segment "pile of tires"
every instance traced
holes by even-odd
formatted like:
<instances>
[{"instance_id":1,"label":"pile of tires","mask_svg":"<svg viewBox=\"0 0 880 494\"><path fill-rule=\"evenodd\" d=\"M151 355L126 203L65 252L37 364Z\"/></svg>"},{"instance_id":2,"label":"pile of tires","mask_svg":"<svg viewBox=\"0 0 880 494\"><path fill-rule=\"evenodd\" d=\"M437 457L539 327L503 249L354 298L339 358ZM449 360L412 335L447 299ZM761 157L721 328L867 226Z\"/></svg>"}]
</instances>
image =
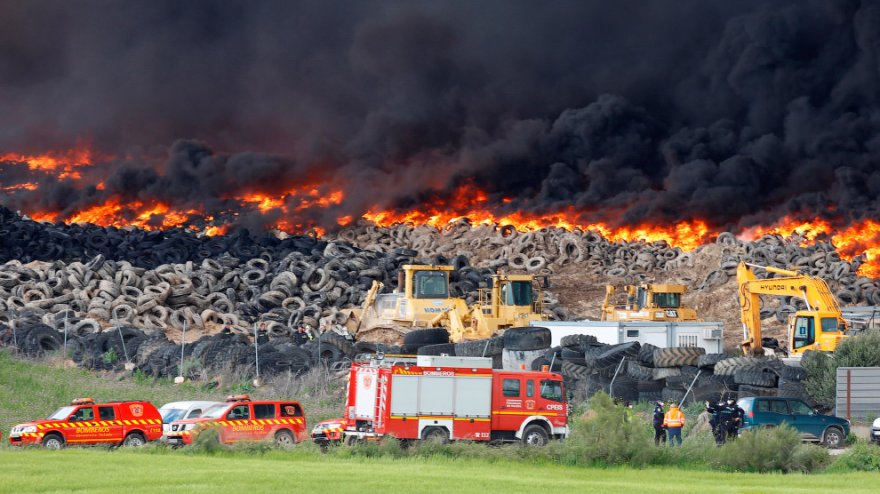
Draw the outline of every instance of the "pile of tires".
<instances>
[{"instance_id":1,"label":"pile of tires","mask_svg":"<svg viewBox=\"0 0 880 494\"><path fill-rule=\"evenodd\" d=\"M548 275L567 265L577 265L580 271L589 274L634 281L660 271L679 272L694 266L695 252L686 252L663 241L611 242L595 231L569 230L551 227L529 232L519 232L513 226L473 225L463 218L439 230L433 227L403 224L380 228L365 222L357 223L329 235L326 239L338 239L369 250L389 252L399 249L413 250L419 256L428 258L448 256L458 253L469 257L477 269L505 269L509 271ZM768 234L752 241L739 240L733 233L725 232L717 236L716 243L722 250L718 267L697 283L696 289L710 290L727 283L734 283L736 265L742 260L759 265L795 269L829 281L835 294L843 305L880 305L880 281L857 274L858 267L867 260L864 255L847 260L842 258L832 243L827 241L807 242L798 234L788 237ZM766 307L764 318L776 317L783 321L788 312L801 308L803 304L798 297L790 297L776 308ZM758 270L758 277L769 276L764 270Z\"/></svg>"}]
</instances>

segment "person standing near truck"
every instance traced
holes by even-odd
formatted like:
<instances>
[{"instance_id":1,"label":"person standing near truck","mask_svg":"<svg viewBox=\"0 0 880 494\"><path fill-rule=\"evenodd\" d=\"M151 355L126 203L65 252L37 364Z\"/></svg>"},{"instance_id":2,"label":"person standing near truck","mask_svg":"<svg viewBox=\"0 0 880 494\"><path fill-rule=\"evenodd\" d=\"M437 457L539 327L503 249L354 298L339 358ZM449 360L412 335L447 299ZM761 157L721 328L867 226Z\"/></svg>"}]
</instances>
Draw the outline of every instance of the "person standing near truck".
<instances>
[{"instance_id":1,"label":"person standing near truck","mask_svg":"<svg viewBox=\"0 0 880 494\"><path fill-rule=\"evenodd\" d=\"M725 406L725 402L722 400L718 402L717 406L713 406L710 401L705 402L706 406L706 410L711 416L709 423L712 429L712 434L716 441L716 445L720 447L724 442L724 436L725 432L721 424L721 411Z\"/></svg>"},{"instance_id":2,"label":"person standing near truck","mask_svg":"<svg viewBox=\"0 0 880 494\"><path fill-rule=\"evenodd\" d=\"M682 443L681 431L685 423L685 416L680 410L678 404L672 403L668 412L664 415L663 426L667 427L668 441L670 447L675 447L676 439L680 447Z\"/></svg>"},{"instance_id":3,"label":"person standing near truck","mask_svg":"<svg viewBox=\"0 0 880 494\"><path fill-rule=\"evenodd\" d=\"M742 424L746 412L740 407L732 397L729 397L725 406L725 410L729 419L729 423L725 431L727 441L728 440L735 440L738 436L738 431Z\"/></svg>"},{"instance_id":4,"label":"person standing near truck","mask_svg":"<svg viewBox=\"0 0 880 494\"><path fill-rule=\"evenodd\" d=\"M666 444L667 437L666 430L663 425L664 419L664 411L663 407L664 403L661 401L656 401L653 416L653 425L655 433L655 446L660 446L661 443Z\"/></svg>"}]
</instances>

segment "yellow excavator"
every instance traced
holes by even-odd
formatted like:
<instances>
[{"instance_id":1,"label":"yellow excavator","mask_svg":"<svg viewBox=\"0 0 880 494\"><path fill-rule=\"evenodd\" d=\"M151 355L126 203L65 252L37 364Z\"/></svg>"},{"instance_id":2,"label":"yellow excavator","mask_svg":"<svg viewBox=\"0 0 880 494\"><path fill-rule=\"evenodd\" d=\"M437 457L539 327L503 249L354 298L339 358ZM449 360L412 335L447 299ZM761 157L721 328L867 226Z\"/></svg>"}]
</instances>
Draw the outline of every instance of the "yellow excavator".
<instances>
[{"instance_id":1,"label":"yellow excavator","mask_svg":"<svg viewBox=\"0 0 880 494\"><path fill-rule=\"evenodd\" d=\"M616 304L612 301L617 289L612 285L607 285L600 320L605 321L647 321L670 322L699 321L695 309L682 307L682 296L687 290L686 285L674 284L653 284L643 283L639 285L624 285L626 300L624 304Z\"/></svg>"},{"instance_id":2,"label":"yellow excavator","mask_svg":"<svg viewBox=\"0 0 880 494\"><path fill-rule=\"evenodd\" d=\"M786 353L793 358L798 358L807 350L833 352L850 328L848 322L844 320L838 303L824 280L789 270L753 265L741 261L737 268L738 295L740 304L744 338L741 346L745 355L765 355L765 347L770 348L762 337L760 309L760 295L792 296L801 298L805 302L807 310L798 311L789 317L788 327L789 341ZM752 268L761 268L779 277L765 279L757 279Z\"/></svg>"},{"instance_id":3,"label":"yellow excavator","mask_svg":"<svg viewBox=\"0 0 880 494\"><path fill-rule=\"evenodd\" d=\"M348 325L349 330L358 340L390 343L399 342L402 336L413 329L443 327L449 331L451 342L458 342L486 338L505 328L529 326L532 322L545 320L540 287L536 286L536 278L531 275L511 275L499 273L491 276L492 286L478 291L478 302L468 307L464 299L450 296L449 283L449 273L453 270L453 266L423 265L403 265L399 273L397 290L393 293L379 293L383 287L382 282L374 281L361 308L353 310Z\"/></svg>"}]
</instances>

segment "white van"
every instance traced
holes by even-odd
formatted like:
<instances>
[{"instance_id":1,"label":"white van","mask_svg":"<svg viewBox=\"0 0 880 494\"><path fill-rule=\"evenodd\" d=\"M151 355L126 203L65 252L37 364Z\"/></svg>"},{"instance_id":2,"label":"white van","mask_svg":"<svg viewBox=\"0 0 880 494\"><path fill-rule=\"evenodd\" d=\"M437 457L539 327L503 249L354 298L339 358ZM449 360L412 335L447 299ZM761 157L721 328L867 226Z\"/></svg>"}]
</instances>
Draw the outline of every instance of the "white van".
<instances>
[{"instance_id":1,"label":"white van","mask_svg":"<svg viewBox=\"0 0 880 494\"><path fill-rule=\"evenodd\" d=\"M197 418L201 416L202 412L211 406L220 403L212 401L180 401L165 404L159 410L162 418L163 426L163 436L168 434L170 430L170 424L177 420Z\"/></svg>"}]
</instances>

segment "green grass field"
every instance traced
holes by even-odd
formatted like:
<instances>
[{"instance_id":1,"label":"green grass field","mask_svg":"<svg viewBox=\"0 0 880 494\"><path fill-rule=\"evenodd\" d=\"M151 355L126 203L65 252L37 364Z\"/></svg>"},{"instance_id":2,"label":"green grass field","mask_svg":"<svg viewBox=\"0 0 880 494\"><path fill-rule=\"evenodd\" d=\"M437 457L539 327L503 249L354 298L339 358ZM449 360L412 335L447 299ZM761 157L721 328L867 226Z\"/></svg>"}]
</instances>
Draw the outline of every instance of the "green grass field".
<instances>
[{"instance_id":1,"label":"green grass field","mask_svg":"<svg viewBox=\"0 0 880 494\"><path fill-rule=\"evenodd\" d=\"M132 399L146 400L159 407L165 403L181 400L222 400L228 393L249 392L255 398L293 398L303 403L310 424L338 415L342 405L341 386L334 380L320 379L310 375L305 379L279 380L278 386L268 386L255 390L247 388L247 383L228 380L225 385L212 389L196 383L185 383L176 385L168 379L157 380L137 375L122 376L110 373L98 373L76 368L66 368L58 358L35 361L16 358L6 349L0 351L0 430L3 434L4 443L12 425L26 421L45 417L61 406L69 404L72 399L80 397L91 397L101 401L114 401Z\"/></svg>"},{"instance_id":2,"label":"green grass field","mask_svg":"<svg viewBox=\"0 0 880 494\"><path fill-rule=\"evenodd\" d=\"M497 492L512 493L560 492L641 493L666 492L688 493L775 492L781 493L876 492L877 474L866 473L800 475L723 473L666 468L633 469L568 467L549 464L526 464L440 458L349 458L325 457L315 451L293 452L272 452L262 456L231 454L216 456L189 455L179 451L157 454L119 450L85 449L52 452L32 449L19 451L8 450L0 452L0 479L3 492L162 492L258 493L267 492L332 492L336 493L403 492L410 494L453 492L457 494Z\"/></svg>"}]
</instances>

